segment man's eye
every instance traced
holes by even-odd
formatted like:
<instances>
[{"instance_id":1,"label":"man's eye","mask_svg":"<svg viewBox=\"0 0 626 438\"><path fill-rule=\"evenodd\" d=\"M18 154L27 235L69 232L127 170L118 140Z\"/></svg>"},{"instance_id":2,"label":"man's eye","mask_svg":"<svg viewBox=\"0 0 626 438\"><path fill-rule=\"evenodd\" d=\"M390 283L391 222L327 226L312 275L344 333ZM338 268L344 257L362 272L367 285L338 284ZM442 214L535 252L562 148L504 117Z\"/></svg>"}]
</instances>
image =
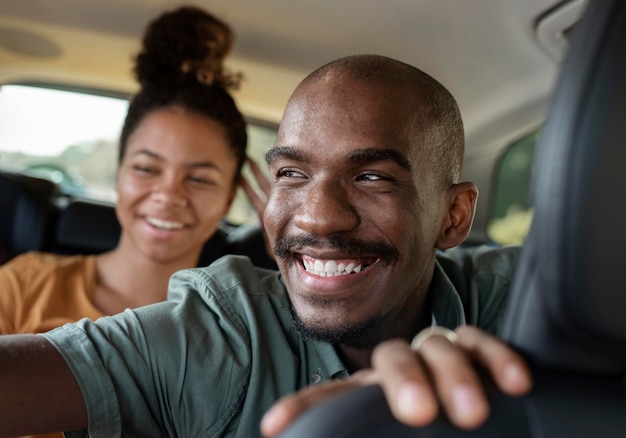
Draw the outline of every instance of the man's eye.
<instances>
[{"instance_id":1,"label":"man's eye","mask_svg":"<svg viewBox=\"0 0 626 438\"><path fill-rule=\"evenodd\" d=\"M301 173L295 170L291 169L280 169L276 174L277 179L286 178L300 178L305 176Z\"/></svg>"},{"instance_id":2,"label":"man's eye","mask_svg":"<svg viewBox=\"0 0 626 438\"><path fill-rule=\"evenodd\" d=\"M372 173L362 173L364 174L360 174L357 178L357 180L366 181L375 181L388 180L388 178L386 178L380 175Z\"/></svg>"}]
</instances>

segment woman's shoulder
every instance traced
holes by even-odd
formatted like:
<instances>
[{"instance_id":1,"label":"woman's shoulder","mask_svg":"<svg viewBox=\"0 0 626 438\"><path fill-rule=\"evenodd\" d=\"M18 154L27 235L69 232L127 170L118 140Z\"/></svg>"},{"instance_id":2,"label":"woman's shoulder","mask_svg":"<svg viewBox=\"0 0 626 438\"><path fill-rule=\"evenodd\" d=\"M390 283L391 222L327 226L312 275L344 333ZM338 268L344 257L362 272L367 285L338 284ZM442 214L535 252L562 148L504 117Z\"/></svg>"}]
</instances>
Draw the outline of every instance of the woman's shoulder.
<instances>
[{"instance_id":1,"label":"woman's shoulder","mask_svg":"<svg viewBox=\"0 0 626 438\"><path fill-rule=\"evenodd\" d=\"M95 256L72 256L33 252L17 256L0 269L0 333L29 333L45 331L68 322L74 321L86 315L82 303L89 302L87 298L76 299L79 297L87 297L85 289L93 275L95 264Z\"/></svg>"},{"instance_id":2,"label":"woman's shoulder","mask_svg":"<svg viewBox=\"0 0 626 438\"><path fill-rule=\"evenodd\" d=\"M42 252L29 252L17 256L8 262L0 268L0 272L5 273L11 273L15 275L49 275L53 272L57 271L61 272L71 270L84 270L91 266L95 263L95 256L91 255L66 255Z\"/></svg>"},{"instance_id":3,"label":"woman's shoulder","mask_svg":"<svg viewBox=\"0 0 626 438\"><path fill-rule=\"evenodd\" d=\"M91 259L95 259L95 255L75 255L59 254L47 252L43 252L31 251L17 256L6 264L32 265L35 264L39 266L62 266L72 264L84 263Z\"/></svg>"}]
</instances>

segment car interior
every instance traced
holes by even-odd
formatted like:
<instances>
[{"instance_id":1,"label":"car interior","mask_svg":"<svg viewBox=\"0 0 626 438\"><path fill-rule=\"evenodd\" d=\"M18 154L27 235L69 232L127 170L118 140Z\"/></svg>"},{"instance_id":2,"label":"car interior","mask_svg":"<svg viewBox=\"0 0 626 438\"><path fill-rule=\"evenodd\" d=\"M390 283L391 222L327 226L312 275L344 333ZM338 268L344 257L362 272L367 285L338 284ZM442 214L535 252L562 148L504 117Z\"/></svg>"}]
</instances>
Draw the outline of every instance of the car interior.
<instances>
[{"instance_id":1,"label":"car interior","mask_svg":"<svg viewBox=\"0 0 626 438\"><path fill-rule=\"evenodd\" d=\"M622 193L626 188L622 120L626 110L626 60L622 52L626 42L626 4L621 0L494 0L334 1L242 0L226 2L195 0L183 3L203 7L233 24L237 40L228 66L244 73L244 83L234 96L250 124L250 155L260 163L272 143L286 100L299 81L310 71L340 56L366 52L387 55L416 66L440 80L457 98L465 124L466 148L462 179L475 182L480 192L474 225L465 245L524 245L504 326L503 338L526 356L536 375L534 392L517 400L503 395L488 384L493 415L483 427L469 432L453 428L443 417L431 426L414 430L393 420L379 387L369 387L341 396L301 417L283 437L432 436L464 436L575 437L624 435L626 351L625 299L619 288L624 267L620 253L624 246ZM37 113L44 106L19 94L18 101L9 99L14 89L58 91L114 100L123 106L137 88L132 76L132 60L146 24L163 11L183 4L176 0L115 0L95 3L78 0L2 0L0 8L0 264L28 251L49 251L63 254L98 253L114 248L120 232L114 209L115 152L120 120L107 136L73 139L53 148L54 126L79 131L73 108ZM248 255L258 266L275 267L265 252L261 224L241 193L232 211L206 246L200 262L206 265L225 252ZM105 124L99 112L87 117Z\"/></svg>"},{"instance_id":2,"label":"car interior","mask_svg":"<svg viewBox=\"0 0 626 438\"><path fill-rule=\"evenodd\" d=\"M328 0L307 4L278 0L219 2L208 0L135 0L90 4L75 0L56 0L53 5L46 0L6 0L0 3L0 171L7 174L27 175L53 180L59 187L59 198L51 200L58 210L73 204L73 199L112 207L116 199L113 191L117 138L128 99L138 88L132 74L132 61L138 50L141 34L148 22L163 11L186 3L203 7L233 24L236 38L232 55L226 60L230 69L244 73L244 81L234 97L249 122L249 155L259 163L270 146L285 103L298 82L312 70L337 57L359 53L383 54L417 66L442 82L457 99L464 120L466 139L463 179L475 182L480 190L476 215L468 244L522 244L533 213L528 196L532 157L554 82L572 31L584 8L586 0L482 0L478 2L427 0L359 3L353 0L337 4ZM71 250L65 243L54 244L56 224L52 224L31 246L14 247L15 232L5 228L1 242L7 259L27 249L52 250L58 246ZM227 236L241 225L260 225L241 192L224 226ZM96 252L111 246L99 237L92 237L94 245L82 249ZM118 106L117 113L106 117L103 107ZM12 217L3 219L9 224L20 223ZM112 231L116 226L102 224L102 228ZM98 100L98 109L92 109L91 100Z\"/></svg>"},{"instance_id":3,"label":"car interior","mask_svg":"<svg viewBox=\"0 0 626 438\"><path fill-rule=\"evenodd\" d=\"M46 179L20 174L0 172L0 190L3 194L0 203L4 212L0 220L0 241L2 245L0 263L6 262L15 256L30 251L40 251L61 254L97 254L114 249L118 241L121 230L113 205L95 200L72 197L62 193L56 183ZM220 228L205 244L199 262L200 266L207 265L226 253L247 255L258 266L275 269L276 265L272 258L266 253L262 229L257 225L244 225L234 226L223 220Z\"/></svg>"},{"instance_id":4,"label":"car interior","mask_svg":"<svg viewBox=\"0 0 626 438\"><path fill-rule=\"evenodd\" d=\"M486 424L475 430L465 431L452 427L443 417L431 426L412 428L401 424L392 417L379 387L369 387L343 395L305 414L282 437L433 437L554 437L623 436L625 430L626 388L624 381L626 369L626 328L623 316L626 300L621 281L625 261L620 253L626 235L617 224L625 209L620 200L626 185L626 175L621 168L626 152L622 120L626 110L626 61L622 53L626 38L626 5L623 1L593 0L577 28L549 109L546 125L538 147L533 184L534 218L519 261L501 336L525 356L533 370L534 388L529 395L519 398L506 397L489 384L492 412Z\"/></svg>"}]
</instances>

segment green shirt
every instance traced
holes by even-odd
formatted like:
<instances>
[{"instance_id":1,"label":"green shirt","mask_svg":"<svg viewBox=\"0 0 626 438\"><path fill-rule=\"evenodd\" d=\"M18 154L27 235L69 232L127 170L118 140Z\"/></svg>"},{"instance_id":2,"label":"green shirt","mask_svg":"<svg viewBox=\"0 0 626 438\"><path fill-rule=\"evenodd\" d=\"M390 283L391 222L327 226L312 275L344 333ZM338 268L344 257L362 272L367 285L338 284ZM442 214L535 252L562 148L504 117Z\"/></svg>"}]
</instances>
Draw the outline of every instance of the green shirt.
<instances>
[{"instance_id":1,"label":"green shirt","mask_svg":"<svg viewBox=\"0 0 626 438\"><path fill-rule=\"evenodd\" d=\"M167 301L92 321L85 319L43 334L62 354L77 379L87 405L90 436L96 437L142 436L193 437L231 436L250 437L259 435L259 423L262 416L278 398L311 384L349 375L331 344L301 340L291 326L290 304L280 272L253 267L247 258L240 256L226 256L207 267L180 271L172 277ZM471 253L450 251L440 256L430 291L432 313L438 324L453 328L467 321L495 331L505 302L517 249L486 250L480 249ZM456 287L467 290L465 313Z\"/></svg>"}]
</instances>

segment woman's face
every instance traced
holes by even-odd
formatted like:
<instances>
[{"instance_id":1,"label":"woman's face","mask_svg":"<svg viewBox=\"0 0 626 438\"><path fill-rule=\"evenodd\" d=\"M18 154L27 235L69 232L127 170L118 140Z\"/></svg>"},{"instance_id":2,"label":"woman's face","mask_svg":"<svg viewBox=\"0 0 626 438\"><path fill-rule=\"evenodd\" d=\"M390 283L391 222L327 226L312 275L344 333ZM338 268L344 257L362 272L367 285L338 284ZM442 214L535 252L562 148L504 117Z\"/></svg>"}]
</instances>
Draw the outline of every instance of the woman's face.
<instances>
[{"instance_id":1,"label":"woman's face","mask_svg":"<svg viewBox=\"0 0 626 438\"><path fill-rule=\"evenodd\" d=\"M177 107L168 107L151 112L141 122L128 140L126 151L118 170L116 185L118 196L116 211L122 227L121 245L133 247L146 257L161 262L168 262L187 257L197 259L204 244L215 232L222 217L227 213L236 190L234 179L237 167L237 160L229 145L223 125L209 118Z\"/></svg>"}]
</instances>

